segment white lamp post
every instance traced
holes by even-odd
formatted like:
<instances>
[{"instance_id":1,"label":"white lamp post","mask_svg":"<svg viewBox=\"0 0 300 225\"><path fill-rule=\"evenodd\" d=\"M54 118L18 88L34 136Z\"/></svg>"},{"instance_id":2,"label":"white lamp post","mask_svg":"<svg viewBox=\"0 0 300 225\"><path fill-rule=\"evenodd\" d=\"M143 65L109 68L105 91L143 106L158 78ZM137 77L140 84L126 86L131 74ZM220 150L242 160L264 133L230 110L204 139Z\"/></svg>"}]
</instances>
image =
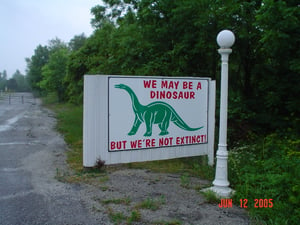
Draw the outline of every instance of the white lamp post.
<instances>
[{"instance_id":1,"label":"white lamp post","mask_svg":"<svg viewBox=\"0 0 300 225\"><path fill-rule=\"evenodd\" d=\"M231 31L227 30L223 30L218 34L217 38L217 42L220 47L218 51L221 56L221 89L220 110L219 133L219 141L218 148L216 156L217 160L216 165L215 181L214 179L213 183L214 186L210 189L221 197L229 197L233 191L229 186L227 171L228 152L227 149L227 116L228 94L228 63L229 55L232 51L230 47L234 44L235 40L235 36Z\"/></svg>"}]
</instances>

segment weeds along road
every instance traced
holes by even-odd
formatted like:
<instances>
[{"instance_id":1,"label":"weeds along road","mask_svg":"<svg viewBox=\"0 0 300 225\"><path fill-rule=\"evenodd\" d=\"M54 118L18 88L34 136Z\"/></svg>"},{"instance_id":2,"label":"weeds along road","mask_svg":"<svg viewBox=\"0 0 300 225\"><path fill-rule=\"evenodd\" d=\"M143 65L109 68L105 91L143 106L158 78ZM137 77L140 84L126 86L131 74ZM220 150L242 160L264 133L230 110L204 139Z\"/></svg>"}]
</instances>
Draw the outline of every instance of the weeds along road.
<instances>
[{"instance_id":1,"label":"weeds along road","mask_svg":"<svg viewBox=\"0 0 300 225\"><path fill-rule=\"evenodd\" d=\"M55 178L56 168L64 163L64 152L66 148L65 144L61 136L52 129L55 125L55 120L51 112L41 107L39 99L34 99L30 93L16 93L11 95L10 100L8 95L4 95L0 96L0 225L41 224L101 224L89 212L80 194L80 187L75 185L60 183Z\"/></svg>"}]
</instances>

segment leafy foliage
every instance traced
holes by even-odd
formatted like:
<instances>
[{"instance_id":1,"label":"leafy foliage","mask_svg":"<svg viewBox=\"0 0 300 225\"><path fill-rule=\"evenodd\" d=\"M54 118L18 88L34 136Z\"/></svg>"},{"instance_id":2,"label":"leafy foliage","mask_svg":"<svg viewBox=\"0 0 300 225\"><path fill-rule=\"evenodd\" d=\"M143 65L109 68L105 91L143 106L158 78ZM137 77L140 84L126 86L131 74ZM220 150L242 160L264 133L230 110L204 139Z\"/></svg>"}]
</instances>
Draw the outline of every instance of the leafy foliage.
<instances>
[{"instance_id":1,"label":"leafy foliage","mask_svg":"<svg viewBox=\"0 0 300 225\"><path fill-rule=\"evenodd\" d=\"M35 90L39 92L41 91L41 88L39 87L39 83L42 79L42 67L48 62L49 54L49 50L47 46L42 46L40 45L35 49L34 54L31 58L26 58L27 66L27 77L28 81L31 86L33 90Z\"/></svg>"},{"instance_id":2,"label":"leafy foliage","mask_svg":"<svg viewBox=\"0 0 300 225\"><path fill-rule=\"evenodd\" d=\"M219 81L219 56L216 51L217 46L214 40L218 32L223 29L231 29L237 36L230 62L230 119L229 124L232 131L230 137L232 142L248 136L254 126L259 131L272 132L279 128L291 128L299 131L299 90L300 80L299 57L300 51L293 46L299 46L299 7L296 1L253 0L249 1L215 1L201 0L173 1L159 0L155 1L143 0L121 0L115 1L105 0L103 5L97 5L90 10L93 16L91 23L95 30L93 34L86 39L83 34L75 36L68 45L69 54L55 53L61 48L67 48L65 44L57 38L50 41L48 46L38 46L33 56L27 60L28 66L27 78L33 89L47 93L54 90L58 92L61 100L66 100L76 103L82 103L83 81L83 74L110 74L180 76L209 76ZM56 54L60 54L61 60L53 60ZM64 92L57 89L59 83ZM58 67L60 71L54 71L54 66Z\"/></svg>"},{"instance_id":3,"label":"leafy foliage","mask_svg":"<svg viewBox=\"0 0 300 225\"><path fill-rule=\"evenodd\" d=\"M300 214L299 206L300 200L300 141L299 137L287 136L277 134L273 134L266 137L262 143L254 144L233 149L230 153L229 162L229 174L231 178L231 183L236 191L235 199L238 203L240 199L247 199L249 203L248 207L252 216L264 221L268 224L297 224ZM273 199L274 206L271 208L254 208L254 199Z\"/></svg>"},{"instance_id":4,"label":"leafy foliage","mask_svg":"<svg viewBox=\"0 0 300 225\"><path fill-rule=\"evenodd\" d=\"M65 97L65 90L66 88L64 82L64 77L66 73L68 56L68 51L66 48L62 48L55 51L50 55L48 63L42 68L42 74L43 78L41 82L39 82L39 86L43 89L48 91L49 92L56 92L58 96L58 101L63 101Z\"/></svg>"}]
</instances>

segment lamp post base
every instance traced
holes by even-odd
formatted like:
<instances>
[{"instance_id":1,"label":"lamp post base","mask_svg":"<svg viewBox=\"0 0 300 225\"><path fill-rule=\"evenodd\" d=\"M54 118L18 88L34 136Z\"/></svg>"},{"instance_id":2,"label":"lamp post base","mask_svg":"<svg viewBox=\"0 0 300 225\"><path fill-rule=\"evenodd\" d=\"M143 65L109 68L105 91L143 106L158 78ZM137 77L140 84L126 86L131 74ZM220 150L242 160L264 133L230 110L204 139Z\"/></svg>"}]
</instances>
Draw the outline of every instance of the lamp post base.
<instances>
[{"instance_id":1,"label":"lamp post base","mask_svg":"<svg viewBox=\"0 0 300 225\"><path fill-rule=\"evenodd\" d=\"M235 191L232 189L228 187L212 186L214 187L210 187L202 190L204 192L209 191L213 191L216 195L217 197L224 198L229 198L233 195Z\"/></svg>"}]
</instances>

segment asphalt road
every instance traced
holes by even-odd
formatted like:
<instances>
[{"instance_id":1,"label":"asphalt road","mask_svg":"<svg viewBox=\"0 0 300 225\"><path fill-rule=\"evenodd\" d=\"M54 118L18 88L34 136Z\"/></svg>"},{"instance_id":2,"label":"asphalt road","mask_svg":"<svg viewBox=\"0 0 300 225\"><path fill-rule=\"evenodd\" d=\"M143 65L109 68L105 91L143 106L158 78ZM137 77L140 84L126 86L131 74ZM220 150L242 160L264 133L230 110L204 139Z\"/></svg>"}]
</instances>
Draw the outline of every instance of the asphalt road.
<instances>
[{"instance_id":1,"label":"asphalt road","mask_svg":"<svg viewBox=\"0 0 300 225\"><path fill-rule=\"evenodd\" d=\"M54 131L55 121L51 112L41 106L39 100L33 98L31 94L27 93L20 93L10 96L0 96L0 225L47 224L103 224L92 215L84 198L81 194L81 187L77 185L67 184L59 182L55 179L56 170L60 165L64 164L64 153L66 146L61 136Z\"/></svg>"}]
</instances>

